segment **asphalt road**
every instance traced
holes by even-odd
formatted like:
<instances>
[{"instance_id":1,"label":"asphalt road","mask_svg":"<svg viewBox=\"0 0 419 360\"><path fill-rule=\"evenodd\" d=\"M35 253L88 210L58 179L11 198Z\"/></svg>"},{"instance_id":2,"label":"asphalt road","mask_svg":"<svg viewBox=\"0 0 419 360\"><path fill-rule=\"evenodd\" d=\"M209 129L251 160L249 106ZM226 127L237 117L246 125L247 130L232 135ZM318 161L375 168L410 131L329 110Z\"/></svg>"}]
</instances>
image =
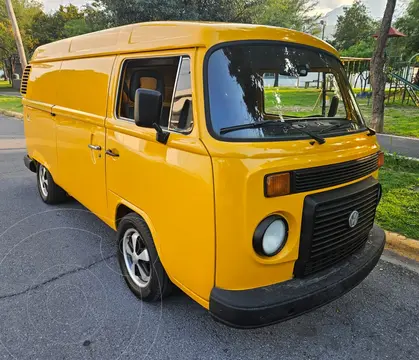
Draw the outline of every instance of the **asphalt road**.
<instances>
[{"instance_id":1,"label":"asphalt road","mask_svg":"<svg viewBox=\"0 0 419 360\"><path fill-rule=\"evenodd\" d=\"M381 148L389 152L408 157L419 158L419 138L413 138L383 134L378 134L378 138Z\"/></svg>"},{"instance_id":2,"label":"asphalt road","mask_svg":"<svg viewBox=\"0 0 419 360\"><path fill-rule=\"evenodd\" d=\"M404 267L383 260L361 285L340 299L318 310L281 324L256 330L235 330L214 322L205 310L180 292L158 304L143 304L131 294L120 275L115 256L116 249L114 232L74 200L60 206L50 207L42 203L37 192L35 176L24 167L22 160L24 153L23 130L21 121L0 117L0 359L142 359L148 357L152 359L419 359L419 271L411 271Z\"/></svg>"}]
</instances>

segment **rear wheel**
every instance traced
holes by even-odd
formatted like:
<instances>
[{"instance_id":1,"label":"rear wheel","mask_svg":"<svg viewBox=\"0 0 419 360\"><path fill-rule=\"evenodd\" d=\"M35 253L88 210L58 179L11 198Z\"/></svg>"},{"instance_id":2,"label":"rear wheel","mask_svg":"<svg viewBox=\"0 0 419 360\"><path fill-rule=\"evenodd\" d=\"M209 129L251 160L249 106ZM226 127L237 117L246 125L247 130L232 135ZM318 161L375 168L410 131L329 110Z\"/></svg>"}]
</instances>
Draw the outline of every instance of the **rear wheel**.
<instances>
[{"instance_id":1,"label":"rear wheel","mask_svg":"<svg viewBox=\"0 0 419 360\"><path fill-rule=\"evenodd\" d=\"M39 193L43 201L48 204L56 204L64 201L68 198L66 192L60 187L55 183L50 173L47 168L40 164L39 163L37 171L37 181Z\"/></svg>"},{"instance_id":2,"label":"rear wheel","mask_svg":"<svg viewBox=\"0 0 419 360\"><path fill-rule=\"evenodd\" d=\"M118 258L122 273L130 289L136 296L145 301L150 302L159 300L169 295L172 289L172 284L162 265L158 255L150 232L144 220L134 213L130 213L123 218L118 227Z\"/></svg>"}]
</instances>

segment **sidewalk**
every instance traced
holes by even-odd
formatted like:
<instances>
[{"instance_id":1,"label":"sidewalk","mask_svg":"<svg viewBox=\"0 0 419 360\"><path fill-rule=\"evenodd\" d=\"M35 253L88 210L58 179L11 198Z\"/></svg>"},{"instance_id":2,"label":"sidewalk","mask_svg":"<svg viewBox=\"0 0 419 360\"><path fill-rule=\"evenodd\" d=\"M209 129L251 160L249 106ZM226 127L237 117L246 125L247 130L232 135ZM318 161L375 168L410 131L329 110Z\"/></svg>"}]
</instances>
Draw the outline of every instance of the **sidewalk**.
<instances>
[{"instance_id":1,"label":"sidewalk","mask_svg":"<svg viewBox=\"0 0 419 360\"><path fill-rule=\"evenodd\" d=\"M382 149L383 149L389 152L408 157L415 158L419 158L419 138L415 138L384 134L377 134L378 140Z\"/></svg>"},{"instance_id":2,"label":"sidewalk","mask_svg":"<svg viewBox=\"0 0 419 360\"><path fill-rule=\"evenodd\" d=\"M22 98L22 96L19 91L15 90L17 91L0 91L0 96L13 97L17 97Z\"/></svg>"}]
</instances>

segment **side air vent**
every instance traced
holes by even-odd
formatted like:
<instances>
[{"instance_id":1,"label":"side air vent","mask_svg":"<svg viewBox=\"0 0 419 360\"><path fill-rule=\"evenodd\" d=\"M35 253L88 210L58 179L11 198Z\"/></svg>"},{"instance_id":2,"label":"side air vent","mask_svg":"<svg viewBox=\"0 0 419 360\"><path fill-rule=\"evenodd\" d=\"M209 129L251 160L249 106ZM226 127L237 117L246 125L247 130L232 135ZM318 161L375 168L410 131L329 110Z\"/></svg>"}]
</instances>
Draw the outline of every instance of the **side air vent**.
<instances>
[{"instance_id":1,"label":"side air vent","mask_svg":"<svg viewBox=\"0 0 419 360\"><path fill-rule=\"evenodd\" d=\"M21 86L21 93L22 95L26 95L27 91L28 83L31 70L31 65L28 65L25 69L22 77Z\"/></svg>"}]
</instances>

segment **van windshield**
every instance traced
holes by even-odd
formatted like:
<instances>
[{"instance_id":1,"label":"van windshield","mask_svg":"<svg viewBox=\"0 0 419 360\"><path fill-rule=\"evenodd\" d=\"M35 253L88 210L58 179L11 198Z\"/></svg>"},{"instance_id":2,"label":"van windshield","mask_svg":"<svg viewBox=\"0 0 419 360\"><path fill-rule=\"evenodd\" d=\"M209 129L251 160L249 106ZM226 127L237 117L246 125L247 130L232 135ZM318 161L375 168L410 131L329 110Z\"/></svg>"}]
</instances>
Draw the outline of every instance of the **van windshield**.
<instances>
[{"instance_id":1,"label":"van windshield","mask_svg":"<svg viewBox=\"0 0 419 360\"><path fill-rule=\"evenodd\" d=\"M319 136L324 137L337 136L365 130L365 124L342 66L338 59L318 49L274 42L254 43L242 42L218 48L209 55L206 72L207 78L207 112L209 129L213 136L221 140L244 141L264 141L303 139Z\"/></svg>"}]
</instances>

